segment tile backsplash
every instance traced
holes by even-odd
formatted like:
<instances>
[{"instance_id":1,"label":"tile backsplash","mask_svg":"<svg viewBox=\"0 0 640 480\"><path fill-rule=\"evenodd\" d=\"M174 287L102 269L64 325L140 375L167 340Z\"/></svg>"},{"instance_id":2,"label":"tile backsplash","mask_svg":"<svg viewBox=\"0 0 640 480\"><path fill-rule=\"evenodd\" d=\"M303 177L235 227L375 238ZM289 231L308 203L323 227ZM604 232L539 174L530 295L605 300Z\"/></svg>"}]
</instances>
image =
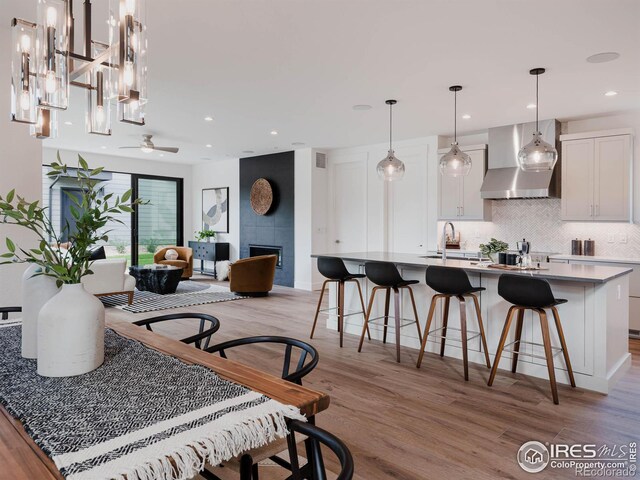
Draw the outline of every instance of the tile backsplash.
<instances>
[{"instance_id":1,"label":"tile backsplash","mask_svg":"<svg viewBox=\"0 0 640 480\"><path fill-rule=\"evenodd\" d=\"M625 223L609 223L564 222L560 220L561 206L561 199L521 199L513 200L492 201L492 222L470 222L464 221L454 222L457 231L461 234L462 249L475 250L478 246L493 237L509 243L511 249L516 249L516 242L524 238L531 242L532 251L567 254L571 253L571 240L578 238L582 240L589 239L595 240L595 256L630 257L640 258L640 225ZM442 230L443 222L438 222L438 231L440 236Z\"/></svg>"}]
</instances>

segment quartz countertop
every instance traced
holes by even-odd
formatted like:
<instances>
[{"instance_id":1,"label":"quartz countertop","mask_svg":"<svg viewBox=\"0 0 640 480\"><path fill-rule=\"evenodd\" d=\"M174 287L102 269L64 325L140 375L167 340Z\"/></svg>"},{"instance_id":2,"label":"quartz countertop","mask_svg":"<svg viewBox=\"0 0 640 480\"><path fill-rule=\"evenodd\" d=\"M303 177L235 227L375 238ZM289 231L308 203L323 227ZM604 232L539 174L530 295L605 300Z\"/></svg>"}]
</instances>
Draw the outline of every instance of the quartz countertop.
<instances>
[{"instance_id":1,"label":"quartz countertop","mask_svg":"<svg viewBox=\"0 0 640 480\"><path fill-rule=\"evenodd\" d=\"M631 273L632 269L628 268L594 265L584 265L557 263L541 263L543 270L525 271L508 271L490 268L485 265L466 260L447 259L445 262L440 259L428 258L424 255L388 252L355 252L351 253L338 253L312 254L312 257L327 256L339 257L347 261L365 262L370 261L387 261L401 266L426 267L433 265L447 266L462 269L469 272L493 275L500 275L504 273L511 273L559 281L568 281L592 283L605 283L618 277ZM561 259L559 255L551 258Z\"/></svg>"},{"instance_id":2,"label":"quartz countertop","mask_svg":"<svg viewBox=\"0 0 640 480\"><path fill-rule=\"evenodd\" d=\"M561 254L555 254L550 256L550 259L575 261L583 261L597 263L609 263L634 264L640 264L640 258L636 257L619 257L597 256L573 255L569 254L565 255Z\"/></svg>"}]
</instances>

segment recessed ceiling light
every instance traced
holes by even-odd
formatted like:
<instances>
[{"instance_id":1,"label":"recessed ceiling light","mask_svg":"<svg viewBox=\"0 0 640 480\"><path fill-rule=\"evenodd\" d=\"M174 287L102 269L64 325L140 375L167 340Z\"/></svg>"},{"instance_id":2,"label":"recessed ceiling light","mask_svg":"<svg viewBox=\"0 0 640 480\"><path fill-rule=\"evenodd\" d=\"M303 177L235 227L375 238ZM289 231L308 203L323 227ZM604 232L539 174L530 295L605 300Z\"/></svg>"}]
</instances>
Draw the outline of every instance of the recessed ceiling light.
<instances>
[{"instance_id":1,"label":"recessed ceiling light","mask_svg":"<svg viewBox=\"0 0 640 480\"><path fill-rule=\"evenodd\" d=\"M353 110L358 111L364 111L369 110L373 107L371 105L365 104L357 104L352 107Z\"/></svg>"},{"instance_id":2,"label":"recessed ceiling light","mask_svg":"<svg viewBox=\"0 0 640 480\"><path fill-rule=\"evenodd\" d=\"M534 109L536 108L536 104L535 103L531 103L526 106L527 109Z\"/></svg>"},{"instance_id":3,"label":"recessed ceiling light","mask_svg":"<svg viewBox=\"0 0 640 480\"><path fill-rule=\"evenodd\" d=\"M204 117L204 120L208 122L209 122L213 121L213 117L209 116Z\"/></svg>"},{"instance_id":4,"label":"recessed ceiling light","mask_svg":"<svg viewBox=\"0 0 640 480\"><path fill-rule=\"evenodd\" d=\"M614 96L618 94L618 92L616 91L608 91L603 95L608 96Z\"/></svg>"},{"instance_id":5,"label":"recessed ceiling light","mask_svg":"<svg viewBox=\"0 0 640 480\"><path fill-rule=\"evenodd\" d=\"M70 121L65 121L64 123L65 125L69 125L70 126L74 124Z\"/></svg>"},{"instance_id":6,"label":"recessed ceiling light","mask_svg":"<svg viewBox=\"0 0 640 480\"><path fill-rule=\"evenodd\" d=\"M303 142L292 142L291 145L294 146L303 146L306 144Z\"/></svg>"},{"instance_id":7,"label":"recessed ceiling light","mask_svg":"<svg viewBox=\"0 0 640 480\"><path fill-rule=\"evenodd\" d=\"M103 145L104 146L99 147L102 149L107 149L107 147Z\"/></svg>"},{"instance_id":8,"label":"recessed ceiling light","mask_svg":"<svg viewBox=\"0 0 640 480\"><path fill-rule=\"evenodd\" d=\"M273 129L270 133L270 134L276 136L274 135L278 135L278 131L274 130Z\"/></svg>"},{"instance_id":9,"label":"recessed ceiling light","mask_svg":"<svg viewBox=\"0 0 640 480\"><path fill-rule=\"evenodd\" d=\"M213 145L211 144L206 144L207 149L208 148L212 148Z\"/></svg>"},{"instance_id":10,"label":"recessed ceiling light","mask_svg":"<svg viewBox=\"0 0 640 480\"><path fill-rule=\"evenodd\" d=\"M586 61L590 63L604 63L616 60L620 57L620 54L616 52L604 52L596 54L587 57Z\"/></svg>"},{"instance_id":11,"label":"recessed ceiling light","mask_svg":"<svg viewBox=\"0 0 640 480\"><path fill-rule=\"evenodd\" d=\"M471 115L467 114L462 115L462 118L465 119L470 119L471 117Z\"/></svg>"},{"instance_id":12,"label":"recessed ceiling light","mask_svg":"<svg viewBox=\"0 0 640 480\"><path fill-rule=\"evenodd\" d=\"M251 154L256 153L252 150L243 150L242 153L247 154Z\"/></svg>"},{"instance_id":13,"label":"recessed ceiling light","mask_svg":"<svg viewBox=\"0 0 640 480\"><path fill-rule=\"evenodd\" d=\"M201 157L201 160L209 160L212 158L208 157Z\"/></svg>"},{"instance_id":14,"label":"recessed ceiling light","mask_svg":"<svg viewBox=\"0 0 640 480\"><path fill-rule=\"evenodd\" d=\"M164 154L160 153L162 154L159 154L159 157L164 157Z\"/></svg>"}]
</instances>

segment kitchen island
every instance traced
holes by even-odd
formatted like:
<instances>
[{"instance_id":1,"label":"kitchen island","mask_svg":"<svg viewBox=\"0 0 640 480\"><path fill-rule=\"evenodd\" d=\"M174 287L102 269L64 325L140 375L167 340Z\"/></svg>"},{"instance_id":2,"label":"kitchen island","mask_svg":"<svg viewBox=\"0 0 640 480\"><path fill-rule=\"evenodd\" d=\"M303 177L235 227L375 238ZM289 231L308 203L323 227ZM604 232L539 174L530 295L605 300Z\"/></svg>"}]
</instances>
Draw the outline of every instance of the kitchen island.
<instances>
[{"instance_id":1,"label":"kitchen island","mask_svg":"<svg viewBox=\"0 0 640 480\"><path fill-rule=\"evenodd\" d=\"M567 299L568 303L558 306L577 385L582 388L608 394L622 373L630 366L631 358L628 348L629 276L631 269L603 266L541 263L542 270L513 273L547 279L556 297ZM464 269L468 274L472 285L486 288L480 295L481 308L491 361L493 359L510 304L503 300L497 293L498 278L504 271L466 260L452 259L445 261L420 255L384 252L357 252L326 255L342 258L351 273L364 273L364 262L369 261L387 261L396 264L403 278L419 280L421 284L413 285L422 332L426 321L428 307L434 292L425 283L425 269L432 264ZM547 379L548 375L542 346L528 345L521 350L535 356L521 356L518 366L519 373ZM538 319L529 310L525 316L522 340L543 344ZM403 328L401 332L401 344L416 349L415 358L405 357L404 362L416 361L419 347L417 332L412 328ZM347 313L361 310L355 287L348 285L345 289L345 309ZM363 315L352 315L345 318L345 333L361 335ZM469 342L469 362L484 364L479 337ZM568 376L561 356L554 358L557 381L568 385ZM460 344L454 340L452 331L444 355L462 359ZM451 302L449 326L458 327L458 302ZM401 310L403 318L412 318L412 311L408 297L402 298ZM372 318L379 317L384 309L384 300L381 294L373 307ZM478 330L475 314L468 304L467 319L470 331ZM370 326L372 339L382 340L382 324L376 323ZM442 305L439 304L431 329L442 327ZM426 352L439 353L439 341L430 337ZM505 351L498 367L510 371L510 354ZM364 278L362 291L368 299L374 285ZM327 328L337 329L337 317L333 314L327 318ZM329 297L330 307L336 307L336 292L332 287ZM437 360L431 355L425 355L422 368ZM552 329L551 335L553 346L560 346L556 331ZM363 352L380 347L365 341Z\"/></svg>"}]
</instances>

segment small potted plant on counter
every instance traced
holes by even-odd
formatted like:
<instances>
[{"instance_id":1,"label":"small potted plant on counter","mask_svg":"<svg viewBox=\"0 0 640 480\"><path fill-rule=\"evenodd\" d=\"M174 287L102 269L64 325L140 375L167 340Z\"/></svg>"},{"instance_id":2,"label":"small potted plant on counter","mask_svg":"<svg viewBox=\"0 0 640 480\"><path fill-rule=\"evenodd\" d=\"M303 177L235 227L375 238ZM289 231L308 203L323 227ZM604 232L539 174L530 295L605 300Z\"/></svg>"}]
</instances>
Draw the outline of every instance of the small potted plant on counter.
<instances>
[{"instance_id":1,"label":"small potted plant on counter","mask_svg":"<svg viewBox=\"0 0 640 480\"><path fill-rule=\"evenodd\" d=\"M205 241L210 244L211 240L215 240L216 234L216 232L211 230L205 229L204 230L198 231L195 232L197 241Z\"/></svg>"},{"instance_id":2,"label":"small potted plant on counter","mask_svg":"<svg viewBox=\"0 0 640 480\"><path fill-rule=\"evenodd\" d=\"M485 244L480 244L479 248L482 255L488 257L492 263L497 263L496 256L499 253L508 251L508 244L495 238L491 238L489 242Z\"/></svg>"}]
</instances>

